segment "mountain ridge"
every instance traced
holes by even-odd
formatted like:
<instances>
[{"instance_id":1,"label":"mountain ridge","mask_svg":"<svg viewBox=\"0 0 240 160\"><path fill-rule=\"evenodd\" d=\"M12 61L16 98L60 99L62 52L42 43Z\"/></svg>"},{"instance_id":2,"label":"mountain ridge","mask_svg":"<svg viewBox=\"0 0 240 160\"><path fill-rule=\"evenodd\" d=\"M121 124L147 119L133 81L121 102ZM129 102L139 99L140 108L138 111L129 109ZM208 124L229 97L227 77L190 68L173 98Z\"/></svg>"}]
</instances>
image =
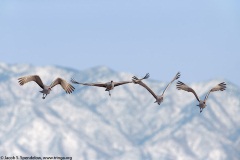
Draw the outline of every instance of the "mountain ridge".
<instances>
[{"instance_id":1,"label":"mountain ridge","mask_svg":"<svg viewBox=\"0 0 240 160\"><path fill-rule=\"evenodd\" d=\"M28 156L32 155L39 156L71 156L75 159L88 159L92 160L111 159L115 160L140 159L144 160L167 159L165 160L182 159L230 159L237 160L240 156L240 116L240 91L238 87L231 83L227 83L227 90L223 92L217 92L211 93L207 102L207 106L200 115L197 102L193 94L182 91L178 91L174 82L166 92L164 101L160 106L154 103L154 99L148 91L139 85L131 84L115 87L110 98L103 88L89 87L74 85L76 89L72 94L68 95L62 90L60 86L54 88L44 101L41 97L40 89L35 83L29 83L19 87L17 77L34 73L41 75L44 82L50 82L59 75L69 81L72 77L76 77L76 80L85 80L91 82L109 80L127 80L132 78L131 73L117 72L112 70L104 72L106 68L100 71L95 68L91 71L87 70L80 71L73 69L50 66L34 66L24 67L18 70L19 64L9 67L6 63L5 68L7 69L5 81L0 78L0 87L3 92L0 97L0 153L9 156L17 155ZM195 89L200 98L204 97L208 90L220 82L219 80L213 80L206 83L205 82L187 84ZM165 87L166 82L152 81L151 79L145 81L156 93L160 94ZM100 74L93 77L94 71ZM0 63L0 75L2 69Z\"/></svg>"}]
</instances>

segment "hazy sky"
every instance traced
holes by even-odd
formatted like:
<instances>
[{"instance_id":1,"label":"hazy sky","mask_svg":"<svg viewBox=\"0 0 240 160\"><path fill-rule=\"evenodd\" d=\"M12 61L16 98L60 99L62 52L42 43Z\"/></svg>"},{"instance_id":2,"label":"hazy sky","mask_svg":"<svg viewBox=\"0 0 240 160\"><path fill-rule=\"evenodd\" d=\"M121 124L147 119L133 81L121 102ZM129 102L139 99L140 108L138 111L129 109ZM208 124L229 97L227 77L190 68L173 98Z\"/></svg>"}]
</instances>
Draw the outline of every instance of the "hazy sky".
<instances>
[{"instance_id":1,"label":"hazy sky","mask_svg":"<svg viewBox=\"0 0 240 160\"><path fill-rule=\"evenodd\" d=\"M203 0L199 1L189 0L120 0L113 1L109 0L8 0L0 0L0 62L11 63L29 63L35 65L59 65L82 70L100 65L107 66L117 71L122 71L132 73L138 75L142 75L149 71L151 78L159 80L168 81L175 75L177 71L181 71L182 75L181 80L185 82L192 82L207 81L216 78L224 78L240 86L240 0Z\"/></svg>"}]
</instances>

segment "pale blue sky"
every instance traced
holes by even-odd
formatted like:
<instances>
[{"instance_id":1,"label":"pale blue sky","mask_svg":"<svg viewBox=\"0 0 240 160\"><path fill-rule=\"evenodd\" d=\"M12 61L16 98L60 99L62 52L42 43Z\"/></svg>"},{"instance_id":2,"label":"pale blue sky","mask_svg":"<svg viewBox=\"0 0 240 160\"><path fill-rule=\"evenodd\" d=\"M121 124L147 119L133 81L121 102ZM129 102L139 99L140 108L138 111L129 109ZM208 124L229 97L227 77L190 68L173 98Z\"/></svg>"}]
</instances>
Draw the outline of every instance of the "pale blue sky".
<instances>
[{"instance_id":1,"label":"pale blue sky","mask_svg":"<svg viewBox=\"0 0 240 160\"><path fill-rule=\"evenodd\" d=\"M117 0L115 1L105 0L6 0L0 0L0 61L7 63L29 63L35 65L59 65L76 69L81 70L100 65L107 66L117 71L129 72L138 75L142 75L149 71L151 78L159 80L168 81L174 76L177 71L181 71L182 75L181 80L185 82L193 82L207 81L216 78L224 78L240 86L240 0L203 0L199 1L189 0Z\"/></svg>"}]
</instances>

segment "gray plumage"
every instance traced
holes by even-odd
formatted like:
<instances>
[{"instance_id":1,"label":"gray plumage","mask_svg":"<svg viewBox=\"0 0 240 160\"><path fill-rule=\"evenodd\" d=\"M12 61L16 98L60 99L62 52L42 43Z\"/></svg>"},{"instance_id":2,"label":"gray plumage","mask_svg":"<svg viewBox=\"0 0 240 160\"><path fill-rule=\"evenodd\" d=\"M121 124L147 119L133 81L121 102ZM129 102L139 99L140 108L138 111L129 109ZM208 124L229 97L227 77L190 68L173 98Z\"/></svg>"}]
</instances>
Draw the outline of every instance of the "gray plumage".
<instances>
[{"instance_id":1,"label":"gray plumage","mask_svg":"<svg viewBox=\"0 0 240 160\"><path fill-rule=\"evenodd\" d=\"M182 82L180 81L178 81L176 87L177 85L177 89L179 90L183 90L188 92L192 92L198 101L200 102L200 100L198 96L194 90L193 89Z\"/></svg>"},{"instance_id":2,"label":"gray plumage","mask_svg":"<svg viewBox=\"0 0 240 160\"><path fill-rule=\"evenodd\" d=\"M210 90L209 91L206 95L204 100L200 100L196 93L193 89L182 82L180 81L178 81L176 87L177 85L177 89L179 90L183 90L188 92L192 92L195 96L199 103L197 106L199 106L200 110L200 114L201 113L203 109L207 106L206 103L207 100L211 92L220 91L224 91L226 88L226 83L224 82L220 83L214 87Z\"/></svg>"},{"instance_id":3,"label":"gray plumage","mask_svg":"<svg viewBox=\"0 0 240 160\"><path fill-rule=\"evenodd\" d=\"M93 86L107 88L104 90L109 92L109 96L111 96L111 95L110 91L114 89L114 87L116 87L120 85L123 85L128 83L132 83L132 81L126 81L114 82L112 81L104 83L84 83L78 82L74 79L72 77L71 81L72 83L84 85L89 86Z\"/></svg>"},{"instance_id":4,"label":"gray plumage","mask_svg":"<svg viewBox=\"0 0 240 160\"><path fill-rule=\"evenodd\" d=\"M178 72L171 81L166 87L163 92L161 96L160 94L159 96L152 91L143 81L142 83L142 79L143 79L145 78L140 79L139 80L136 76L132 77L132 79L135 84L139 84L140 85L149 91L156 100L155 103L158 103L160 105L163 101L164 94L167 89L171 84L172 83L180 77L180 72Z\"/></svg>"},{"instance_id":5,"label":"gray plumage","mask_svg":"<svg viewBox=\"0 0 240 160\"><path fill-rule=\"evenodd\" d=\"M38 75L28 75L30 76L26 76L18 78L19 82L20 85L24 85L24 84L32 81L37 83L43 90L39 92L43 93L43 97L41 98L45 99L46 97L50 92L53 87L59 84L59 85L63 86L62 87L65 91L65 92L69 94L73 92L75 88L70 84L65 81L64 79L60 78L55 79L51 84L50 86L44 85L41 79Z\"/></svg>"}]
</instances>

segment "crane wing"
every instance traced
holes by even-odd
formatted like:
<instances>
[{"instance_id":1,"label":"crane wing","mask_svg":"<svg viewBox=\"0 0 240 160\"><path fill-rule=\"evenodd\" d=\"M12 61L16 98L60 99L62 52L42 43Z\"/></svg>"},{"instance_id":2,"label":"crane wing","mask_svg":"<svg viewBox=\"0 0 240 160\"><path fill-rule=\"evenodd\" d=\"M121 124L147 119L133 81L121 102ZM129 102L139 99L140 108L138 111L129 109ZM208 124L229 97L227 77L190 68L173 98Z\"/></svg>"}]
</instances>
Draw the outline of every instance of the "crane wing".
<instances>
[{"instance_id":1,"label":"crane wing","mask_svg":"<svg viewBox=\"0 0 240 160\"><path fill-rule=\"evenodd\" d=\"M108 86L107 85L106 83L84 83L78 82L74 79L72 77L71 81L72 83L84 85L91 86L104 87Z\"/></svg>"},{"instance_id":2,"label":"crane wing","mask_svg":"<svg viewBox=\"0 0 240 160\"><path fill-rule=\"evenodd\" d=\"M56 78L58 79L54 80L50 86L52 88L57 85L60 84L62 87L66 92L67 93L69 94L73 92L75 88L70 84L66 82L66 81L61 78Z\"/></svg>"},{"instance_id":3,"label":"crane wing","mask_svg":"<svg viewBox=\"0 0 240 160\"><path fill-rule=\"evenodd\" d=\"M188 92L192 92L195 96L198 101L200 102L200 101L196 93L193 89L182 82L180 81L178 81L176 87L177 85L177 89L179 90L183 90Z\"/></svg>"},{"instance_id":4,"label":"crane wing","mask_svg":"<svg viewBox=\"0 0 240 160\"><path fill-rule=\"evenodd\" d=\"M157 99L158 98L156 94L144 83L140 80L142 79L140 79L135 76L131 78L134 78L132 79L134 83L138 84L145 88L146 89L152 94L155 99ZM149 74L146 75L148 75L147 78L149 77ZM141 78L144 79L146 78Z\"/></svg>"},{"instance_id":5,"label":"crane wing","mask_svg":"<svg viewBox=\"0 0 240 160\"><path fill-rule=\"evenodd\" d=\"M20 85L24 85L26 83L33 81L37 83L43 90L44 86L44 85L41 79L38 75L28 75L30 76L26 76L18 78L19 82Z\"/></svg>"},{"instance_id":6,"label":"crane wing","mask_svg":"<svg viewBox=\"0 0 240 160\"><path fill-rule=\"evenodd\" d=\"M171 82L167 85L162 94L163 95L167 89L171 84L172 83L180 77L180 72L178 72L174 77Z\"/></svg>"},{"instance_id":7,"label":"crane wing","mask_svg":"<svg viewBox=\"0 0 240 160\"><path fill-rule=\"evenodd\" d=\"M122 81L118 82L114 82L114 85L115 87L121 85L129 83L132 83L132 81Z\"/></svg>"},{"instance_id":8,"label":"crane wing","mask_svg":"<svg viewBox=\"0 0 240 160\"><path fill-rule=\"evenodd\" d=\"M204 101L206 101L207 100L210 93L216 91L224 91L226 88L226 84L227 83L224 82L220 83L214 87L209 91L205 97Z\"/></svg>"},{"instance_id":9,"label":"crane wing","mask_svg":"<svg viewBox=\"0 0 240 160\"><path fill-rule=\"evenodd\" d=\"M142 79L147 79L151 76L150 75L148 72L143 78L140 78L140 79L135 76L132 77L132 82L137 84L138 82L144 80Z\"/></svg>"}]
</instances>

